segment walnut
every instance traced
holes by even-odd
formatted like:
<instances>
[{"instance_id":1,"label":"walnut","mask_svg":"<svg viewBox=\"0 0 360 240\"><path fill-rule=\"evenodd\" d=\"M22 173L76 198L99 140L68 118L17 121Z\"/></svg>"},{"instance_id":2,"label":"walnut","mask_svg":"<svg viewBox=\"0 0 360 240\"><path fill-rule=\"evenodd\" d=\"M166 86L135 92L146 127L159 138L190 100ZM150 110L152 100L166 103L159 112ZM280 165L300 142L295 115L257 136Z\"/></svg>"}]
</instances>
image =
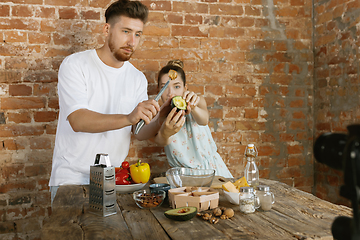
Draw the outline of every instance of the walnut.
<instances>
[{"instance_id":1,"label":"walnut","mask_svg":"<svg viewBox=\"0 0 360 240\"><path fill-rule=\"evenodd\" d=\"M226 215L222 215L221 214L220 219L228 219L228 216Z\"/></svg>"},{"instance_id":2,"label":"walnut","mask_svg":"<svg viewBox=\"0 0 360 240\"><path fill-rule=\"evenodd\" d=\"M213 217L209 220L211 224L212 223L215 224L218 223L219 219L218 219L214 217Z\"/></svg>"},{"instance_id":3,"label":"walnut","mask_svg":"<svg viewBox=\"0 0 360 240\"><path fill-rule=\"evenodd\" d=\"M224 215L225 215L229 218L233 217L234 216L234 212L233 209L229 208L224 211Z\"/></svg>"},{"instance_id":4,"label":"walnut","mask_svg":"<svg viewBox=\"0 0 360 240\"><path fill-rule=\"evenodd\" d=\"M222 210L219 208L215 208L213 211L214 216L221 216L222 214Z\"/></svg>"},{"instance_id":5,"label":"walnut","mask_svg":"<svg viewBox=\"0 0 360 240\"><path fill-rule=\"evenodd\" d=\"M212 216L211 214L207 213L206 213L202 216L204 220L210 220Z\"/></svg>"}]
</instances>

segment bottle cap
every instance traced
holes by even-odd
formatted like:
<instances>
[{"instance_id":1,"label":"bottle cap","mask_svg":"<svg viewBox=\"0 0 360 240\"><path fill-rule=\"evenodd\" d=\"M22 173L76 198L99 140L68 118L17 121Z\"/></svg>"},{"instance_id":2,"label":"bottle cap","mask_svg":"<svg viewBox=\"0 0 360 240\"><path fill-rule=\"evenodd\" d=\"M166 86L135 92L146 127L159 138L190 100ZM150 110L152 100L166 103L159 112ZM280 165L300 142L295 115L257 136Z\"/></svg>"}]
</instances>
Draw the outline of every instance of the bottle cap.
<instances>
[{"instance_id":1,"label":"bottle cap","mask_svg":"<svg viewBox=\"0 0 360 240\"><path fill-rule=\"evenodd\" d=\"M254 148L254 144L248 144L249 149L250 148Z\"/></svg>"},{"instance_id":2,"label":"bottle cap","mask_svg":"<svg viewBox=\"0 0 360 240\"><path fill-rule=\"evenodd\" d=\"M270 187L266 185L260 185L256 188L260 191L269 191L270 189Z\"/></svg>"},{"instance_id":3,"label":"bottle cap","mask_svg":"<svg viewBox=\"0 0 360 240\"><path fill-rule=\"evenodd\" d=\"M240 187L240 192L250 192L250 193L254 192L254 189L251 187Z\"/></svg>"}]
</instances>

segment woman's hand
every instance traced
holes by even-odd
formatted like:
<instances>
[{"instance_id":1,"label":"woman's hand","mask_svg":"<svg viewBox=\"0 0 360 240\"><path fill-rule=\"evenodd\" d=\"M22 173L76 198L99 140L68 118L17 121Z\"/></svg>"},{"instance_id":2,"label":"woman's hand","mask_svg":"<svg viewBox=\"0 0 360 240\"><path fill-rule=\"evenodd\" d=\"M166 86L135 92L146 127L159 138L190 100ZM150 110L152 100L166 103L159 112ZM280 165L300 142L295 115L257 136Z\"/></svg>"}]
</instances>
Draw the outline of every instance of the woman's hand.
<instances>
[{"instance_id":1,"label":"woman's hand","mask_svg":"<svg viewBox=\"0 0 360 240\"><path fill-rule=\"evenodd\" d=\"M193 92L187 91L185 91L183 97L187 103L187 107L186 114L190 114L191 111L195 109L198 105L200 101L200 96L199 96Z\"/></svg>"},{"instance_id":2,"label":"woman's hand","mask_svg":"<svg viewBox=\"0 0 360 240\"><path fill-rule=\"evenodd\" d=\"M160 129L160 134L161 134L163 138L167 139L171 136L175 134L180 131L185 122L184 110L183 112L182 110L177 112L177 108L176 107L171 110L166 119L162 125Z\"/></svg>"}]
</instances>

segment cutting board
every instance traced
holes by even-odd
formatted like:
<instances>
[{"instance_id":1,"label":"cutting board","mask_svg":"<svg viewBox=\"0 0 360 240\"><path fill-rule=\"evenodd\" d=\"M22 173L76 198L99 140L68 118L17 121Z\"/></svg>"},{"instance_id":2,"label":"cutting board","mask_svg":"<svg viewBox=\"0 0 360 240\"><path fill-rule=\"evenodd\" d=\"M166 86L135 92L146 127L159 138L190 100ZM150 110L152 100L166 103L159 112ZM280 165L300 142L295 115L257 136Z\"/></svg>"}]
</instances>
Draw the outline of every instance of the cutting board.
<instances>
[{"instance_id":1,"label":"cutting board","mask_svg":"<svg viewBox=\"0 0 360 240\"><path fill-rule=\"evenodd\" d=\"M229 181L228 179L221 176L215 176L213 182L211 186L211 188L222 188L222 184L227 183L225 182ZM154 183L168 183L166 177L158 177L153 179Z\"/></svg>"}]
</instances>

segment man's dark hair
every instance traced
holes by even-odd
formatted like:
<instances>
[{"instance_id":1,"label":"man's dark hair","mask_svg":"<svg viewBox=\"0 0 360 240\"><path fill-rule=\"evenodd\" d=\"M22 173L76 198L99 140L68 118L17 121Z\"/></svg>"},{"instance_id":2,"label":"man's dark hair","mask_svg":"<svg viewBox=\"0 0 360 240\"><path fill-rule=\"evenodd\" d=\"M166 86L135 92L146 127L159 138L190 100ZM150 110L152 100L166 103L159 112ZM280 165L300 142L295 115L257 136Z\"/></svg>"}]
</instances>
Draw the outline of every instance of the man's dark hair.
<instances>
[{"instance_id":1,"label":"man's dark hair","mask_svg":"<svg viewBox=\"0 0 360 240\"><path fill-rule=\"evenodd\" d=\"M106 23L110 23L111 24L114 19L121 16L125 16L130 18L139 19L145 24L147 20L148 16L148 9L145 5L138 1L120 0L118 0L110 5L107 9L105 13Z\"/></svg>"}]
</instances>

